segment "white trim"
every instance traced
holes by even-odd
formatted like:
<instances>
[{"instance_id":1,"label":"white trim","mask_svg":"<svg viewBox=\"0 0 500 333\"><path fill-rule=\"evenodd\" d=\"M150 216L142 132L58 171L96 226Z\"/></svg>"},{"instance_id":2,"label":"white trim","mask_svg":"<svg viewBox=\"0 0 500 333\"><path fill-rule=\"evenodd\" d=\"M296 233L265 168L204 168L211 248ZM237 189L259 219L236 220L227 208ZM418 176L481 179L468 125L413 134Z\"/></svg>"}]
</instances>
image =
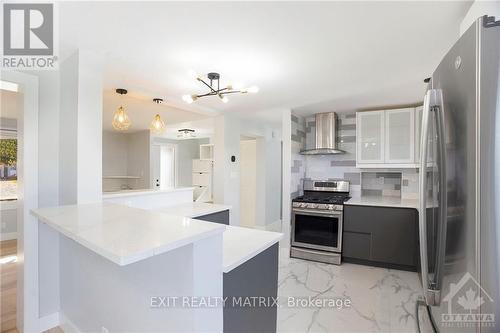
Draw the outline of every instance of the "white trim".
<instances>
[{"instance_id":1,"label":"white trim","mask_svg":"<svg viewBox=\"0 0 500 333\"><path fill-rule=\"evenodd\" d=\"M60 322L60 317L59 312L55 312L55 313L39 318L38 330L39 332L43 332L56 327L59 326Z\"/></svg>"},{"instance_id":2,"label":"white trim","mask_svg":"<svg viewBox=\"0 0 500 333\"><path fill-rule=\"evenodd\" d=\"M363 168L367 168L374 169L372 168L385 169L395 168L402 169L400 168L411 169L417 169L421 166L419 164L411 163L382 163L378 164L370 163L364 164L366 163L356 163L356 168L363 169Z\"/></svg>"},{"instance_id":3,"label":"white trim","mask_svg":"<svg viewBox=\"0 0 500 333\"><path fill-rule=\"evenodd\" d=\"M10 240L17 239L17 232L11 232L9 233L0 233L0 241L5 241Z\"/></svg>"},{"instance_id":4,"label":"white trim","mask_svg":"<svg viewBox=\"0 0 500 333\"><path fill-rule=\"evenodd\" d=\"M17 266L18 271L17 288L17 328L20 333L27 332L38 332L39 324L39 297L38 264L38 222L28 211L38 207L38 109L39 96L38 77L24 73L13 71L1 71L2 79L19 84L20 90L23 94L23 102L24 108L18 119L18 140L19 144L18 155L18 210L17 214L18 232L17 252L20 260Z\"/></svg>"}]
</instances>

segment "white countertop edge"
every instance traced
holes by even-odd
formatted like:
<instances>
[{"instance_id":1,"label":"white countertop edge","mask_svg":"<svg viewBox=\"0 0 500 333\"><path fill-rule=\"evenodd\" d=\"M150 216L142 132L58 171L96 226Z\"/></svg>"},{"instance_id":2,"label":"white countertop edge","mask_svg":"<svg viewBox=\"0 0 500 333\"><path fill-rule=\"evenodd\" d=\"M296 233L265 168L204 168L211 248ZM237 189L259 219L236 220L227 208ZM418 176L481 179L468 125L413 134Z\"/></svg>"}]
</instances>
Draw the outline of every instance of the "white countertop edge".
<instances>
[{"instance_id":1,"label":"white countertop edge","mask_svg":"<svg viewBox=\"0 0 500 333\"><path fill-rule=\"evenodd\" d=\"M232 206L228 205L220 204L206 203L192 202L187 203L183 203L170 206L153 209L155 211L165 214L185 217L195 219L198 217L221 212L232 209Z\"/></svg>"},{"instance_id":2,"label":"white countertop edge","mask_svg":"<svg viewBox=\"0 0 500 333\"><path fill-rule=\"evenodd\" d=\"M282 239L284 235L283 233L279 233L273 232L277 235L272 239L267 241L261 245L261 246L241 257L236 261L231 262L230 264L226 265L223 266L223 273L227 273L238 267L247 261L253 258L259 254L263 252L272 246L277 243Z\"/></svg>"},{"instance_id":3,"label":"white countertop edge","mask_svg":"<svg viewBox=\"0 0 500 333\"><path fill-rule=\"evenodd\" d=\"M366 196L364 197L351 197L348 201L344 202L344 205L370 206L382 207L397 208L401 208L418 209L418 199L405 199L390 197L385 197L379 196L381 197L371 196Z\"/></svg>"},{"instance_id":4,"label":"white countertop edge","mask_svg":"<svg viewBox=\"0 0 500 333\"><path fill-rule=\"evenodd\" d=\"M175 188L160 190L125 190L122 192L119 191L115 192L103 192L102 197L104 199L109 199L114 198L134 196L155 195L164 193L168 193L186 191L193 191L195 187L181 187L179 188Z\"/></svg>"},{"instance_id":5,"label":"white countertop edge","mask_svg":"<svg viewBox=\"0 0 500 333\"><path fill-rule=\"evenodd\" d=\"M127 256L118 256L113 254L102 248L96 246L71 232L69 232L65 229L60 227L56 224L52 223L47 219L32 210L30 212L43 223L49 226L70 239L101 256L120 266L124 266L152 257L156 255L168 252L184 246L219 234L223 234L226 228L226 225L220 225L220 228L214 229L210 231L206 231L197 235L189 237L179 241L173 242L167 245L160 246L153 248Z\"/></svg>"}]
</instances>

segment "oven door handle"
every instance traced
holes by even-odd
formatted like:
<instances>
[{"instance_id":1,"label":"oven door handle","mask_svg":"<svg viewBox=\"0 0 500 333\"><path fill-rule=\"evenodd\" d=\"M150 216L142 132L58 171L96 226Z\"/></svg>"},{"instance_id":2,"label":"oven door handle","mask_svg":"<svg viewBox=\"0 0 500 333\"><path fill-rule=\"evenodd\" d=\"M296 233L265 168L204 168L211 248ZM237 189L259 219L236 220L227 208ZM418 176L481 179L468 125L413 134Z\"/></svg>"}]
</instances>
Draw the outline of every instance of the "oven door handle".
<instances>
[{"instance_id":1,"label":"oven door handle","mask_svg":"<svg viewBox=\"0 0 500 333\"><path fill-rule=\"evenodd\" d=\"M313 216L318 216L337 217L342 216L342 211L319 211L315 210L299 209L294 209L296 208L292 209L292 212L297 214Z\"/></svg>"}]
</instances>

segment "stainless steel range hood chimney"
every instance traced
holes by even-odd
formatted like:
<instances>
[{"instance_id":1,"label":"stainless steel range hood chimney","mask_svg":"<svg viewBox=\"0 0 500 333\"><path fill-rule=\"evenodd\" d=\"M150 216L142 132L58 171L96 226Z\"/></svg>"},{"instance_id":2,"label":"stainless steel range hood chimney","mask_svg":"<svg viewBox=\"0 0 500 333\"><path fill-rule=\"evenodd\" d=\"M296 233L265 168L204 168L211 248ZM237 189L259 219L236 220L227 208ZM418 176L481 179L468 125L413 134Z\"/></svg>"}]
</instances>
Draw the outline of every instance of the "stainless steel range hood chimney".
<instances>
[{"instance_id":1,"label":"stainless steel range hood chimney","mask_svg":"<svg viewBox=\"0 0 500 333\"><path fill-rule=\"evenodd\" d=\"M337 149L336 138L337 133L336 129L337 117L333 111L328 113L320 113L315 115L316 129L316 138L315 149L310 149L301 151L300 154L305 155L319 155L340 154L345 153L344 151Z\"/></svg>"}]
</instances>

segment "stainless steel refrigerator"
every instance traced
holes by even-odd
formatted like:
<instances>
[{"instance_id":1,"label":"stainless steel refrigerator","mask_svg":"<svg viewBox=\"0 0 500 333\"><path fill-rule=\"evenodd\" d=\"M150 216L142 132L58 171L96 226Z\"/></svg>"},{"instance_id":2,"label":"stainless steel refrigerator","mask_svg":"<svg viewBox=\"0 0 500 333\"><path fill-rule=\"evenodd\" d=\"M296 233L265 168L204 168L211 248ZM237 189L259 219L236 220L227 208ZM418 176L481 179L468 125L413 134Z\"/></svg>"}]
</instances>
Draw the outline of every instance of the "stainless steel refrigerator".
<instances>
[{"instance_id":1,"label":"stainless steel refrigerator","mask_svg":"<svg viewBox=\"0 0 500 333\"><path fill-rule=\"evenodd\" d=\"M500 332L500 318L498 302L500 302L500 130L500 21L486 16L477 20L461 37L446 55L432 75L424 101L421 136L419 232L420 238L420 274L424 295L416 311L420 330L431 322L437 332Z\"/></svg>"}]
</instances>

